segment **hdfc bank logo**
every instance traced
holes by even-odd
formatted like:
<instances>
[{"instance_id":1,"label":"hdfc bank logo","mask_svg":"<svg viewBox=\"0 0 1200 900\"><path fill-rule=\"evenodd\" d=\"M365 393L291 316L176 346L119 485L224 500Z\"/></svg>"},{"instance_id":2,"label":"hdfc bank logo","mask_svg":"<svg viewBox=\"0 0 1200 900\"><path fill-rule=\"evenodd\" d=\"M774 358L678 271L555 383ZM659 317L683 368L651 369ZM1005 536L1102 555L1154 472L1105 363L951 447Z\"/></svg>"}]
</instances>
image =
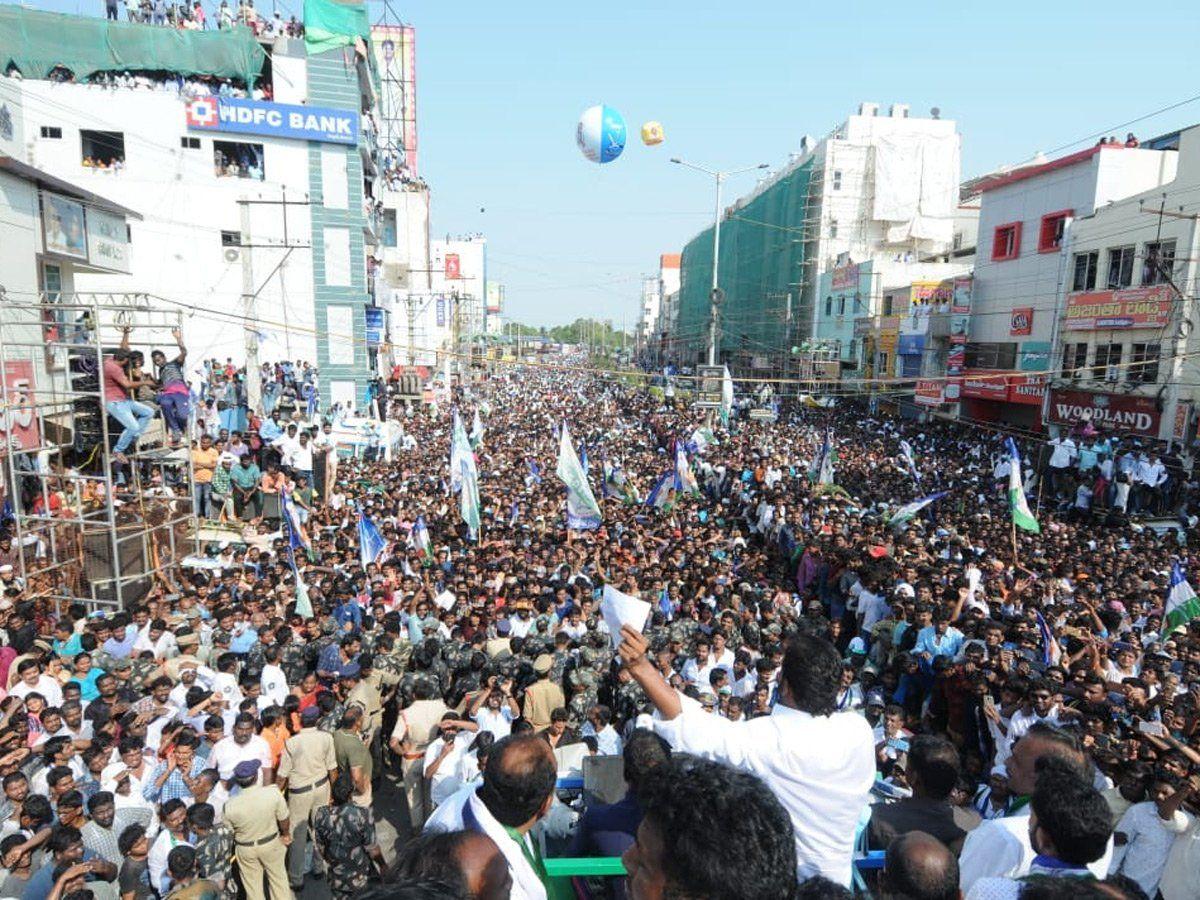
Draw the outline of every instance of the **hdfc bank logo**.
<instances>
[{"instance_id":1,"label":"hdfc bank logo","mask_svg":"<svg viewBox=\"0 0 1200 900\"><path fill-rule=\"evenodd\" d=\"M191 101L186 108L186 120L189 127L204 128L214 128L218 122L218 102L213 97Z\"/></svg>"}]
</instances>

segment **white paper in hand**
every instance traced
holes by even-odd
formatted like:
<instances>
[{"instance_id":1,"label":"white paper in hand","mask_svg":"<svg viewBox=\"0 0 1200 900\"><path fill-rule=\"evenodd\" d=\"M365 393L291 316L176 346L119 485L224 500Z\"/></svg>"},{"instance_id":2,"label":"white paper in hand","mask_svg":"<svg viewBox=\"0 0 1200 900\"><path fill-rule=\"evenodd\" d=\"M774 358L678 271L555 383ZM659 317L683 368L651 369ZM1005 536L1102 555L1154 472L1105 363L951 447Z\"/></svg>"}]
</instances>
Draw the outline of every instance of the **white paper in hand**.
<instances>
[{"instance_id":1,"label":"white paper in hand","mask_svg":"<svg viewBox=\"0 0 1200 900\"><path fill-rule=\"evenodd\" d=\"M443 610L448 611L452 609L456 601L455 595L451 592L447 590L442 592L433 599L436 606Z\"/></svg>"},{"instance_id":2,"label":"white paper in hand","mask_svg":"<svg viewBox=\"0 0 1200 900\"><path fill-rule=\"evenodd\" d=\"M609 630L614 650L618 647L622 639L620 634L621 626L628 624L641 633L650 615L651 607L649 603L616 590L609 585L605 585L601 602L601 611L603 619Z\"/></svg>"}]
</instances>

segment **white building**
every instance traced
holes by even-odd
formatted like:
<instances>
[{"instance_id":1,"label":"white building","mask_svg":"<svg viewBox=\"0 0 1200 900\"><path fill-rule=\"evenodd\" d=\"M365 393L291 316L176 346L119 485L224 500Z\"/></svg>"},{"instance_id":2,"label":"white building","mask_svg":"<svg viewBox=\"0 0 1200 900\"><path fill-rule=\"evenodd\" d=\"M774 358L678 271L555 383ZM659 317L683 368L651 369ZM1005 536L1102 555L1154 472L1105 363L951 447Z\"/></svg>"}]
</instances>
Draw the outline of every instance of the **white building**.
<instances>
[{"instance_id":1,"label":"white building","mask_svg":"<svg viewBox=\"0 0 1200 900\"><path fill-rule=\"evenodd\" d=\"M191 88L140 77L117 80L121 86L52 82L31 71L19 79L0 77L0 103L8 102L22 118L23 140L17 158L139 213L131 248L129 274L82 273L74 286L83 291L137 290L190 309L184 330L193 366L207 359L244 363L249 345L257 344L258 361L313 359L321 369L323 397L328 401L360 399L375 352L367 346L367 308L372 302L365 255L376 241L374 128L360 111L375 101L364 59L350 51L348 67L339 49L309 59L302 40L278 38L258 51L271 101L197 95ZM189 61L197 71L180 76L203 76L209 63L198 44ZM235 32L204 33L209 42L247 40ZM104 21L88 21L102 46ZM59 61L70 69L69 55Z\"/></svg>"},{"instance_id":2,"label":"white building","mask_svg":"<svg viewBox=\"0 0 1200 900\"><path fill-rule=\"evenodd\" d=\"M1035 374L1058 368L1052 349L1058 327L1056 307L1064 286L1075 282L1074 263L1065 248L1071 241L1074 220L1169 182L1176 176L1177 152L1107 144L1094 146L1052 161L1024 167L987 179L980 184L979 250L976 257L970 304L969 337L964 352L960 415L975 420L1002 421L1027 427L1040 427L1045 375ZM1108 277L1098 258L1080 272L1081 290ZM1122 284L1135 267L1134 247L1117 262ZM1031 373L1010 379L987 375L998 370Z\"/></svg>"},{"instance_id":3,"label":"white building","mask_svg":"<svg viewBox=\"0 0 1200 900\"><path fill-rule=\"evenodd\" d=\"M661 290L661 281L659 275L648 275L641 278L641 291L639 319L637 337L642 344L647 344L652 340L659 316L662 295Z\"/></svg>"},{"instance_id":4,"label":"white building","mask_svg":"<svg viewBox=\"0 0 1200 900\"><path fill-rule=\"evenodd\" d=\"M1065 240L1066 273L1053 316L1047 316L1056 338L1051 367L1059 373L1051 382L1044 415L1051 427L1076 425L1089 416L1096 426L1146 438L1189 440L1194 436L1200 365L1195 356L1199 347L1189 298L1197 296L1200 252L1200 125L1151 144L1174 149L1154 150L1107 149L1099 156L1125 162L1146 157L1160 157L1153 185L1087 211L1077 211Z\"/></svg>"}]
</instances>

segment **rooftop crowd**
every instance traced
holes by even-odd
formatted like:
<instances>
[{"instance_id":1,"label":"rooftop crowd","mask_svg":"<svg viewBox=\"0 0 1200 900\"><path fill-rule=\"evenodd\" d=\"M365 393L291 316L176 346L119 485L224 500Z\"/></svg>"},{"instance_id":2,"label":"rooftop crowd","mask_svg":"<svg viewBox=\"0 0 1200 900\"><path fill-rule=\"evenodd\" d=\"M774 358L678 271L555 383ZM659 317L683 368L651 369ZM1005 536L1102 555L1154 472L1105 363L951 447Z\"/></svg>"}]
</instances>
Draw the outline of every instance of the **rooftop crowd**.
<instances>
[{"instance_id":1,"label":"rooftop crowd","mask_svg":"<svg viewBox=\"0 0 1200 900\"><path fill-rule=\"evenodd\" d=\"M781 401L776 421L749 418L741 402L714 435L684 398L575 368L508 368L414 409L376 387L364 406L403 425L389 463L378 446L339 457L313 367L297 362L264 367L266 408L249 408L242 371L213 361L191 369L182 343L145 361L119 349L104 370L109 411L123 427L120 465L133 466L147 419L162 414L172 442L190 442L200 515L230 525L234 537L157 580L143 599L121 612L54 608L23 580L13 543L0 539L0 682L8 687L0 708L0 898L287 897L307 884L335 897L542 898L563 896L547 875L546 857L623 857L627 877L580 884L596 898L848 897L856 858L882 853L882 865L860 877L877 896L931 899L1023 897L1195 898L1200 865L1200 620L1169 627L1163 616L1174 569L1194 580L1191 475L1181 459L1115 434L1022 439L1023 480L1041 530L1017 532L1010 523L1002 436L961 423L913 423L848 399L828 410ZM619 755L628 795L584 810L555 788L561 758ZM598 529L568 530L557 463L566 422L603 512ZM453 408L472 428L481 524L471 535L449 469ZM602 610L606 589L649 602L649 618L614 634ZM655 492L682 447L697 489ZM890 522L902 503L947 491L908 521ZM1155 513L1176 517L1180 531L1148 527Z\"/></svg>"}]
</instances>

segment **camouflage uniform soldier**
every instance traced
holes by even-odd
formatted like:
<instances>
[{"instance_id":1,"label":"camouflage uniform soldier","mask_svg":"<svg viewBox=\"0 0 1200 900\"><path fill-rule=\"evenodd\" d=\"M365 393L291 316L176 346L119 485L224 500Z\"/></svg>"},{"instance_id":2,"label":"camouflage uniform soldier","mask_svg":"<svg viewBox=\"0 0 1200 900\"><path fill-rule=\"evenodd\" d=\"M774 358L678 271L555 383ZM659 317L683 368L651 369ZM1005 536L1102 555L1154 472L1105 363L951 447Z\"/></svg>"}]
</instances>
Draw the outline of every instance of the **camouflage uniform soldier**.
<instances>
[{"instance_id":1,"label":"camouflage uniform soldier","mask_svg":"<svg viewBox=\"0 0 1200 900\"><path fill-rule=\"evenodd\" d=\"M366 888L368 880L373 872L372 859L382 866L382 857L376 842L375 830L370 811L349 801L353 788L349 777L343 773L334 784L332 790L333 804L317 810L313 817L313 829L316 847L326 864L329 887L334 900L347 900Z\"/></svg>"},{"instance_id":2,"label":"camouflage uniform soldier","mask_svg":"<svg viewBox=\"0 0 1200 900\"><path fill-rule=\"evenodd\" d=\"M195 844L197 870L199 877L209 879L222 887L221 900L236 900L238 893L238 884L234 872L234 861L235 841L232 830L225 824L214 824L214 809L209 803L196 803L188 811L188 826L196 837Z\"/></svg>"}]
</instances>

